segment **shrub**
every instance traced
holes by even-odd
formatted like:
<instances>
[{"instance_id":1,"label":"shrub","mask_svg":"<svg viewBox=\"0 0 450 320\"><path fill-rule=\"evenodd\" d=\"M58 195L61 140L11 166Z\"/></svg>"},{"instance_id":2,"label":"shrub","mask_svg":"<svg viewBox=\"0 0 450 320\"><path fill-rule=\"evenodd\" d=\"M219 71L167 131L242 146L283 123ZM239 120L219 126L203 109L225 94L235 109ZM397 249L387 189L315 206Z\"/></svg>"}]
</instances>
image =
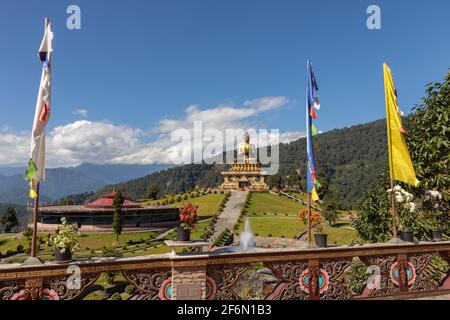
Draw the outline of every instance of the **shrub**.
<instances>
[{"instance_id":1,"label":"shrub","mask_svg":"<svg viewBox=\"0 0 450 320\"><path fill-rule=\"evenodd\" d=\"M24 251L24 246L20 244L18 246L17 244L16 251L18 253L23 253Z\"/></svg>"},{"instance_id":2,"label":"shrub","mask_svg":"<svg viewBox=\"0 0 450 320\"><path fill-rule=\"evenodd\" d=\"M22 234L23 234L23 236L27 238L29 241L30 239L31 238L33 234L33 230L32 229L28 227L28 228L25 229Z\"/></svg>"},{"instance_id":3,"label":"shrub","mask_svg":"<svg viewBox=\"0 0 450 320\"><path fill-rule=\"evenodd\" d=\"M351 265L349 272L349 279L350 277L349 287L355 294L360 295L364 289L371 274L367 272L367 267L364 263L360 262L356 262Z\"/></svg>"},{"instance_id":4,"label":"shrub","mask_svg":"<svg viewBox=\"0 0 450 320\"><path fill-rule=\"evenodd\" d=\"M122 253L119 251L115 249L111 248L103 247L102 252L102 257L122 257Z\"/></svg>"},{"instance_id":5,"label":"shrub","mask_svg":"<svg viewBox=\"0 0 450 320\"><path fill-rule=\"evenodd\" d=\"M134 286L130 285L128 285L125 287L125 291L126 293L132 295L135 290Z\"/></svg>"}]
</instances>

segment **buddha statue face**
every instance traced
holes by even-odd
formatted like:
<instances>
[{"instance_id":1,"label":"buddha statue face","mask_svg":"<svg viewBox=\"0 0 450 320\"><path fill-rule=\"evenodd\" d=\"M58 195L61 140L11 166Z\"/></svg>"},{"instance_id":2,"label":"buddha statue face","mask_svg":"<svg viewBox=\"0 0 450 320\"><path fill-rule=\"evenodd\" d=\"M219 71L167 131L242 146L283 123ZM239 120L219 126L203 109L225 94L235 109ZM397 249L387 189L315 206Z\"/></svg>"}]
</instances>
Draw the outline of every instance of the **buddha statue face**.
<instances>
[{"instance_id":1,"label":"buddha statue face","mask_svg":"<svg viewBox=\"0 0 450 320\"><path fill-rule=\"evenodd\" d=\"M244 142L245 144L249 144L250 142L250 136L247 132L244 136Z\"/></svg>"}]
</instances>

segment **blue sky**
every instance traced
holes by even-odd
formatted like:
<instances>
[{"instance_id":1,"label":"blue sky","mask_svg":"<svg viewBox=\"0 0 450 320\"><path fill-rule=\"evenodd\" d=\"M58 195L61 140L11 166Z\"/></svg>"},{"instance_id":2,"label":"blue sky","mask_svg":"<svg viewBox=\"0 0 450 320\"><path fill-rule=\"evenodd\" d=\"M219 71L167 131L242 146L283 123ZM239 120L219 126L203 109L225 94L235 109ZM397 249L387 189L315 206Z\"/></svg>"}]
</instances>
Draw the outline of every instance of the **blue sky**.
<instances>
[{"instance_id":1,"label":"blue sky","mask_svg":"<svg viewBox=\"0 0 450 320\"><path fill-rule=\"evenodd\" d=\"M60 134L77 128L110 129L112 133L129 132L130 136L122 142L137 150L143 145L148 147L167 133L160 129L161 121L169 119L186 124L188 106L196 105L196 111L217 110L224 106L240 109L253 105L247 102L264 97L284 97L281 104L260 113L258 106L250 116L237 119L241 125L278 129L282 132L304 132L304 94L306 82L306 58L312 59L319 85L322 108L319 115L318 128L325 131L383 118L385 113L382 72L382 63L387 62L393 71L402 110L409 112L414 104L419 103L427 83L441 80L449 69L450 43L448 39L450 2L446 0L414 1L325 1L197 0L61 1L18 0L2 2L0 13L0 36L4 46L0 53L3 66L0 75L0 147L4 150L24 142L31 127L40 75L40 65L36 58L36 52L42 38L44 16L52 20L55 36L54 43L52 116L48 130L57 141ZM81 151L77 147L59 154L55 150L62 145L54 143L52 165L66 165L95 158L92 144ZM66 29L66 7L75 3L81 7L82 30ZM382 15L382 30L368 30L366 26L367 8L371 4L380 5ZM8 152L8 159L0 157L0 165L13 165L26 160L26 145L20 151ZM121 153L116 161L134 162ZM88 110L86 116L73 114L80 109ZM99 141L97 146L109 147L105 141ZM74 158L65 162L64 157ZM84 139L91 140L92 134Z\"/></svg>"}]
</instances>

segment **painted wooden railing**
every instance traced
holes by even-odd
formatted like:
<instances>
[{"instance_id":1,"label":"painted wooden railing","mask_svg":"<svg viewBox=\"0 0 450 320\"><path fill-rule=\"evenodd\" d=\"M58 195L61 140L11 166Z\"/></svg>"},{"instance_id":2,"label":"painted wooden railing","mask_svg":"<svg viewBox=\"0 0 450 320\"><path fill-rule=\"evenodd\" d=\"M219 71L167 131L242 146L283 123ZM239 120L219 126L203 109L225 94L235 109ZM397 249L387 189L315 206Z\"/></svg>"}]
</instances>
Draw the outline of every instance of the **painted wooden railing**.
<instances>
[{"instance_id":1,"label":"painted wooden railing","mask_svg":"<svg viewBox=\"0 0 450 320\"><path fill-rule=\"evenodd\" d=\"M131 258L105 259L78 261L64 265L49 263L39 266L0 265L0 299L6 300L47 299L78 299L83 297L88 288L94 284L103 272L121 272L128 283L134 286L139 293L139 299L221 299L225 300L238 299L294 300L363 299L402 299L445 294L450 294L450 242L414 244L387 244L339 247L322 249L257 249L246 252L235 252L223 253L211 252L176 255L170 254ZM367 273L368 281L355 293L352 265L357 263L364 264L372 275ZM436 272L436 264L440 265L440 271Z\"/></svg>"}]
</instances>

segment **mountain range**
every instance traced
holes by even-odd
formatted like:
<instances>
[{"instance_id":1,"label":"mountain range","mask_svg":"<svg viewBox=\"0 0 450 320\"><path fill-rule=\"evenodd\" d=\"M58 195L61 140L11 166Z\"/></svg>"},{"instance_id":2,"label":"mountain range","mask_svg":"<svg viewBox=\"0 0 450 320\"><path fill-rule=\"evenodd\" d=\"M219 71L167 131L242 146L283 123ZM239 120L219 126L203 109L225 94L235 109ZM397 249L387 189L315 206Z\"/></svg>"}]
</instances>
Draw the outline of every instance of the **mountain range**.
<instances>
[{"instance_id":1,"label":"mountain range","mask_svg":"<svg viewBox=\"0 0 450 320\"><path fill-rule=\"evenodd\" d=\"M170 167L167 165L100 165L88 163L84 163L75 167L46 169L46 180L41 182L41 189L40 198L43 203L54 201L69 195L94 191L102 187L110 184L114 184L147 175L152 173ZM28 200L28 192L29 188L27 183L22 176L26 168L15 167L10 168L0 168L0 203L11 203L25 205Z\"/></svg>"}]
</instances>

